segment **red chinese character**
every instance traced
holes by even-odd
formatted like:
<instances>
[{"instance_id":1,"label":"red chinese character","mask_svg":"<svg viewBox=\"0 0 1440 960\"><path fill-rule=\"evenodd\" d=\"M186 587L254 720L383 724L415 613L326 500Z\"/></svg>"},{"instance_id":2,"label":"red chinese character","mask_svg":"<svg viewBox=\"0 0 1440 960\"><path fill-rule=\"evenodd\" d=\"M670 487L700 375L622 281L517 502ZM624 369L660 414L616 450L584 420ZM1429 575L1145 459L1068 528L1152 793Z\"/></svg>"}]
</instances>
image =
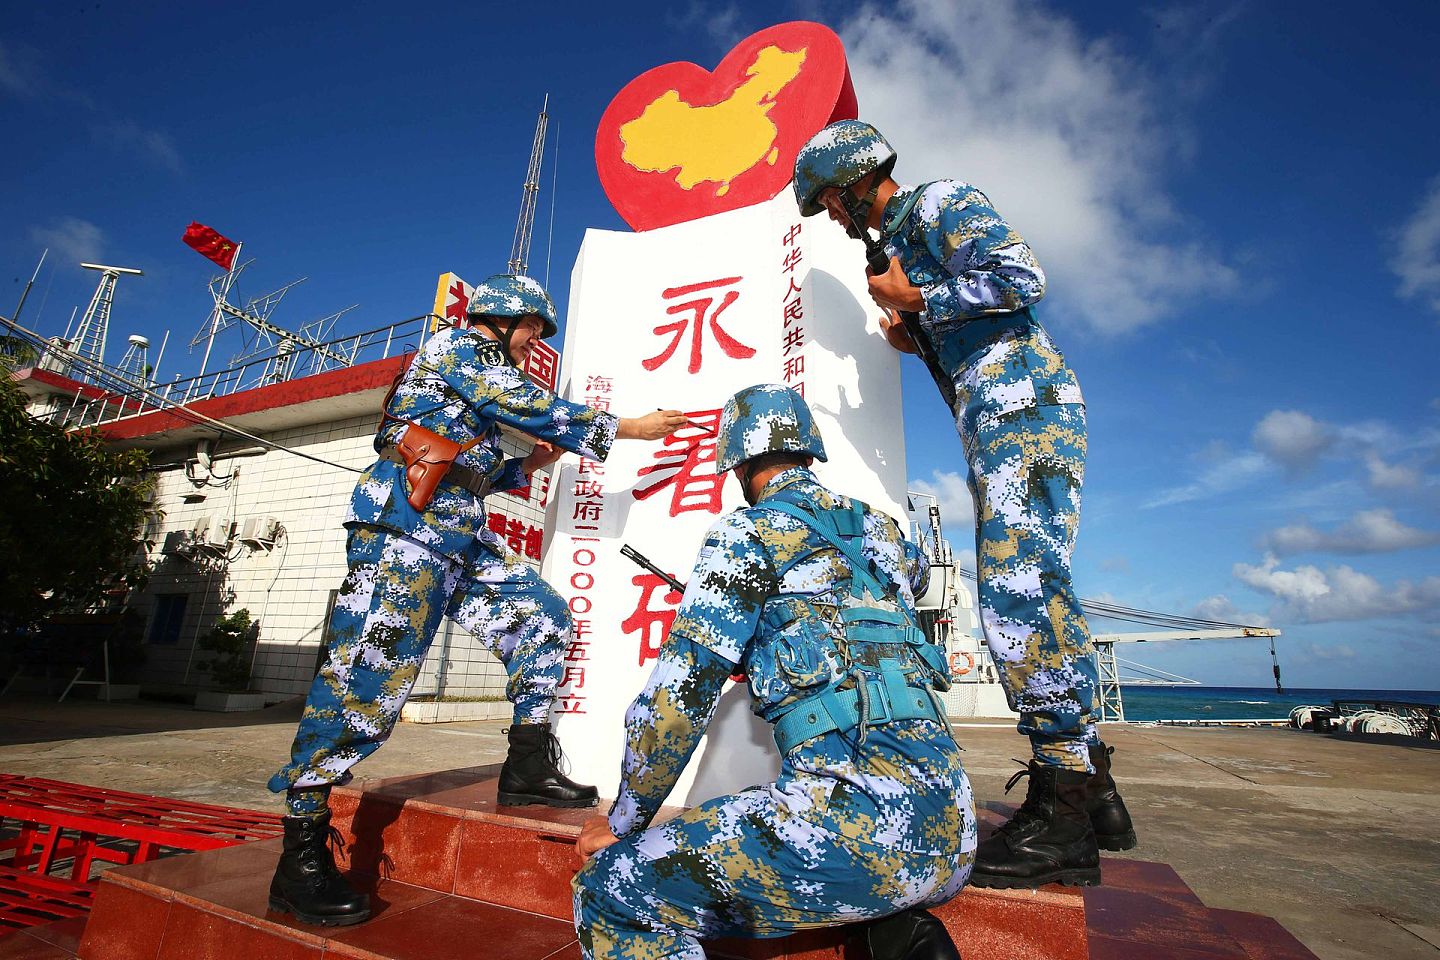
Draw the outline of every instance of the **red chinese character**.
<instances>
[{"instance_id":1,"label":"red chinese character","mask_svg":"<svg viewBox=\"0 0 1440 960\"><path fill-rule=\"evenodd\" d=\"M576 640L567 645L564 660L574 662L585 661L589 660L588 652L589 642Z\"/></svg>"},{"instance_id":2,"label":"red chinese character","mask_svg":"<svg viewBox=\"0 0 1440 960\"><path fill-rule=\"evenodd\" d=\"M586 668L582 667L570 667L568 666L564 668L564 674L559 684L560 687L570 687L573 689L581 689L585 686Z\"/></svg>"},{"instance_id":3,"label":"red chinese character","mask_svg":"<svg viewBox=\"0 0 1440 960\"><path fill-rule=\"evenodd\" d=\"M581 638L593 634L592 621L588 619L581 619L577 618L573 620L573 626L572 635L578 642Z\"/></svg>"},{"instance_id":4,"label":"red chinese character","mask_svg":"<svg viewBox=\"0 0 1440 960\"><path fill-rule=\"evenodd\" d=\"M584 696L571 696L562 694L558 697L556 713L563 714L567 713L572 714L585 714L588 712L583 708L583 704L586 699Z\"/></svg>"},{"instance_id":5,"label":"red chinese character","mask_svg":"<svg viewBox=\"0 0 1440 960\"><path fill-rule=\"evenodd\" d=\"M784 354L787 355L799 349L803 346L805 341L803 327L796 326L785 331L785 335L783 349Z\"/></svg>"},{"instance_id":6,"label":"red chinese character","mask_svg":"<svg viewBox=\"0 0 1440 960\"><path fill-rule=\"evenodd\" d=\"M575 503L571 520L587 520L598 521L601 517L602 502L594 501L580 501Z\"/></svg>"},{"instance_id":7,"label":"red chinese character","mask_svg":"<svg viewBox=\"0 0 1440 960\"><path fill-rule=\"evenodd\" d=\"M512 550L518 553L523 552L525 548L526 532L527 524L517 519L510 519L503 534Z\"/></svg>"},{"instance_id":8,"label":"red chinese character","mask_svg":"<svg viewBox=\"0 0 1440 960\"><path fill-rule=\"evenodd\" d=\"M604 411L610 411L610 398L601 396L587 395L584 400L585 404L593 409Z\"/></svg>"},{"instance_id":9,"label":"red chinese character","mask_svg":"<svg viewBox=\"0 0 1440 960\"><path fill-rule=\"evenodd\" d=\"M554 390L556 383L556 370L559 353L543 342L536 342L533 346L524 366L524 372L531 380L547 390Z\"/></svg>"},{"instance_id":10,"label":"red chinese character","mask_svg":"<svg viewBox=\"0 0 1440 960\"><path fill-rule=\"evenodd\" d=\"M644 665L646 661L656 659L676 615L676 609L682 596L671 589L662 578L653 574L645 573L632 577L632 583L641 589L635 611L620 624L624 633L640 633L638 665ZM652 609L656 592L662 587L666 588L660 599L661 607Z\"/></svg>"},{"instance_id":11,"label":"red chinese character","mask_svg":"<svg viewBox=\"0 0 1440 960\"><path fill-rule=\"evenodd\" d=\"M542 507L546 506L548 501L549 475L541 473L531 475L529 483L510 492L517 498L528 501L534 498L536 485L538 480L539 491L538 504Z\"/></svg>"},{"instance_id":12,"label":"red chinese character","mask_svg":"<svg viewBox=\"0 0 1440 960\"><path fill-rule=\"evenodd\" d=\"M581 459L579 465L577 473L582 474L604 475L605 471L602 462L585 459Z\"/></svg>"},{"instance_id":13,"label":"red chinese character","mask_svg":"<svg viewBox=\"0 0 1440 960\"><path fill-rule=\"evenodd\" d=\"M506 531L507 517L503 514L497 511L491 511L488 516L487 521L487 525L488 529L504 537Z\"/></svg>"},{"instance_id":14,"label":"red chinese character","mask_svg":"<svg viewBox=\"0 0 1440 960\"><path fill-rule=\"evenodd\" d=\"M713 295L699 297L670 305L665 311L672 316L689 310L693 316L673 323L659 325L652 331L657 335L673 334L673 338L661 353L641 362L645 370L654 371L670 359L683 337L687 326L691 326L691 346L687 371L692 374L699 372L702 364L702 333L708 311L715 299ZM754 356L756 351L732 337L719 326L719 316L740 296L738 290L726 290L718 307L709 316L709 324L716 341L726 356L735 359L745 359ZM666 289L661 295L666 300L689 295L700 291L738 283L743 277L732 277Z\"/></svg>"},{"instance_id":15,"label":"red chinese character","mask_svg":"<svg viewBox=\"0 0 1440 960\"><path fill-rule=\"evenodd\" d=\"M673 517L685 512L704 511L716 514L720 513L724 476L715 473L717 437L721 410L712 409L686 413L691 423L665 439L653 454L655 462L641 468L637 473L637 484L633 491L634 499L645 500L668 486L672 487L672 499L669 515Z\"/></svg>"},{"instance_id":16,"label":"red chinese character","mask_svg":"<svg viewBox=\"0 0 1440 960\"><path fill-rule=\"evenodd\" d=\"M527 557L538 560L542 558L543 529L532 525L526 529L524 552Z\"/></svg>"},{"instance_id":17,"label":"red chinese character","mask_svg":"<svg viewBox=\"0 0 1440 960\"><path fill-rule=\"evenodd\" d=\"M791 273L794 269L803 258L803 252L801 248L795 247L786 254L782 260L782 266L785 273Z\"/></svg>"},{"instance_id":18,"label":"red chinese character","mask_svg":"<svg viewBox=\"0 0 1440 960\"><path fill-rule=\"evenodd\" d=\"M603 492L603 481L597 480L583 480L577 478L574 484L573 495L578 498L586 498L588 497L597 498L601 496Z\"/></svg>"},{"instance_id":19,"label":"red chinese character","mask_svg":"<svg viewBox=\"0 0 1440 960\"><path fill-rule=\"evenodd\" d=\"M796 223L790 229L783 238L783 245L790 246L800 234L802 230L802 224Z\"/></svg>"},{"instance_id":20,"label":"red chinese character","mask_svg":"<svg viewBox=\"0 0 1440 960\"><path fill-rule=\"evenodd\" d=\"M804 373L805 366L804 364L805 356L799 355L785 359L784 372L784 378L787 383L800 376Z\"/></svg>"},{"instance_id":21,"label":"red chinese character","mask_svg":"<svg viewBox=\"0 0 1440 960\"><path fill-rule=\"evenodd\" d=\"M446 318L451 321L454 326L463 327L467 324L466 313L469 297L464 283L457 279L447 291L449 295L455 299L448 303L445 309Z\"/></svg>"},{"instance_id":22,"label":"red chinese character","mask_svg":"<svg viewBox=\"0 0 1440 960\"><path fill-rule=\"evenodd\" d=\"M793 323L802 320L804 317L802 302L798 297L794 300L790 301L785 304L784 313L784 322L787 327Z\"/></svg>"},{"instance_id":23,"label":"red chinese character","mask_svg":"<svg viewBox=\"0 0 1440 960\"><path fill-rule=\"evenodd\" d=\"M613 389L613 381L610 377L592 375L587 378L585 389L586 393L610 393Z\"/></svg>"}]
</instances>

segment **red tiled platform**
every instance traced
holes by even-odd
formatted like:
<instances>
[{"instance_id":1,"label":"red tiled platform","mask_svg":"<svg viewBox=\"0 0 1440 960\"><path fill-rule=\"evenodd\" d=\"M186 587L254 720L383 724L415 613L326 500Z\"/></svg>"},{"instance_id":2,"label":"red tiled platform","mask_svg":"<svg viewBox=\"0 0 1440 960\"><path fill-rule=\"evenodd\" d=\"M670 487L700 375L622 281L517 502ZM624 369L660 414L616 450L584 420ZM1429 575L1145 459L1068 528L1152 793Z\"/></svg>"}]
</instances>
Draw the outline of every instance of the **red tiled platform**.
<instances>
[{"instance_id":1,"label":"red tiled platform","mask_svg":"<svg viewBox=\"0 0 1440 960\"><path fill-rule=\"evenodd\" d=\"M0 942L0 960L236 960L384 960L486 958L497 960L579 960L570 919L569 882L580 862L572 847L581 825L594 811L498 807L493 766L358 784L334 792L335 824L347 838L351 878L371 891L376 915L367 923L351 928L310 928L267 910L268 883L279 850L276 839L111 870L104 876L88 926L55 932L44 926ZM994 960L1301 960L1314 957L1268 917L1207 909L1168 865L1106 859L1104 888L997 891L969 890L937 910L967 958ZM719 941L706 947L712 957L750 960L864 960L864 951L843 927L768 941ZM988 832L1005 812L996 806L981 812L982 832Z\"/></svg>"}]
</instances>

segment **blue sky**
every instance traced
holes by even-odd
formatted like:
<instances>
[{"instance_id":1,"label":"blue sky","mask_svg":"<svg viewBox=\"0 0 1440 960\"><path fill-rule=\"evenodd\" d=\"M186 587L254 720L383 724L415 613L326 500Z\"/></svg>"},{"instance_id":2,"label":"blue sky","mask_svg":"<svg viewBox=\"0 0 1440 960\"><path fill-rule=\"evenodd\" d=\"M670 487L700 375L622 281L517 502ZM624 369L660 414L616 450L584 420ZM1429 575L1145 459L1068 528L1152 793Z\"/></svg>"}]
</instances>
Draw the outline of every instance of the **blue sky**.
<instances>
[{"instance_id":1,"label":"blue sky","mask_svg":"<svg viewBox=\"0 0 1440 960\"><path fill-rule=\"evenodd\" d=\"M144 268L147 276L122 280L111 330L112 352L127 333L173 334L161 377L199 365L179 352L208 313L207 264L177 240L191 218L216 226L258 258L245 291L254 294L307 274L275 319L294 326L358 301L348 328L363 329L426 311L438 272L482 276L507 260L536 111L548 91L560 176L550 275L562 312L570 267L585 227L623 228L598 186L590 145L607 100L643 69L680 58L711 66L742 36L786 18L826 21L845 39L862 111L897 144L902 181L954 176L978 184L1034 246L1052 281L1042 315L1078 373L1090 408L1091 452L1076 577L1081 594L1147 608L1277 625L1288 684L1440 689L1440 309L1440 125L1425 119L1440 100L1440 7L1429 1L1378 5L1360 16L1341 3L1017 4L917 0L883 5L776 3L547 8L423 4L395 13L381 4L298 11L295 4L9 4L0 22L0 312L9 313L42 248L52 249L24 319L55 335L94 289L81 258ZM904 379L911 479L941 496L956 546L969 540L959 445L921 368L908 362ZM1266 684L1269 652L1250 640L1139 647L1140 661L1212 683ZM548 158L531 272L544 276L552 156Z\"/></svg>"}]
</instances>

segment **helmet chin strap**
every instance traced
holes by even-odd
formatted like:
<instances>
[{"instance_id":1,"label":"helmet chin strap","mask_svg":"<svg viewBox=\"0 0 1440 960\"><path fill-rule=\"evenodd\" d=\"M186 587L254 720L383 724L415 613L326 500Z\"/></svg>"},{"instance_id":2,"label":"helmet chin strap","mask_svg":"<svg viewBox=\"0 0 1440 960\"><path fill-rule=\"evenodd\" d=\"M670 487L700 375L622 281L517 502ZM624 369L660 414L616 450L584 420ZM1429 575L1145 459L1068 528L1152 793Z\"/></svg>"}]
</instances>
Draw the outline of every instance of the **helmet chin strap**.
<instances>
[{"instance_id":1,"label":"helmet chin strap","mask_svg":"<svg viewBox=\"0 0 1440 960\"><path fill-rule=\"evenodd\" d=\"M860 232L866 228L870 213L878 194L881 177L875 176L868 192L864 198L856 199L849 188L854 184L839 188L839 199L850 220L844 229L853 239L864 239Z\"/></svg>"},{"instance_id":2,"label":"helmet chin strap","mask_svg":"<svg viewBox=\"0 0 1440 960\"><path fill-rule=\"evenodd\" d=\"M514 360L511 349L511 341L513 334L520 324L523 318L519 316L510 318L508 324L502 333L494 318L486 316L481 318L478 322L492 332L504 349L507 362L514 367L520 366Z\"/></svg>"},{"instance_id":3,"label":"helmet chin strap","mask_svg":"<svg viewBox=\"0 0 1440 960\"><path fill-rule=\"evenodd\" d=\"M746 501L753 507L756 502L755 495L751 490L751 483L756 467L755 457L737 465L735 470L742 484L742 492Z\"/></svg>"}]
</instances>

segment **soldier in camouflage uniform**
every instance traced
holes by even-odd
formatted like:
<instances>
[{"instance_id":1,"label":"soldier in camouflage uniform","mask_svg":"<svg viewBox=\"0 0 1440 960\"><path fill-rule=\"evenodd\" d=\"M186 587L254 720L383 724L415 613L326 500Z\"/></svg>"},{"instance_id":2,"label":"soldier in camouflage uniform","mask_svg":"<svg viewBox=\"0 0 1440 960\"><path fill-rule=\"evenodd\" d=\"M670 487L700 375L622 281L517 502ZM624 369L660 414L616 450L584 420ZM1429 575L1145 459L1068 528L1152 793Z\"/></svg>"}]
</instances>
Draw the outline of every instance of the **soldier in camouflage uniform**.
<instances>
[{"instance_id":1,"label":"soldier in camouflage uniform","mask_svg":"<svg viewBox=\"0 0 1440 960\"><path fill-rule=\"evenodd\" d=\"M867 931L879 957L956 957L942 925L920 909L955 896L969 875L976 836L973 802L957 748L931 690L948 685L944 656L917 627L913 596L924 588L929 566L891 518L823 487L808 468L813 458L826 459L823 444L803 397L782 385L760 385L739 392L724 406L717 449L717 471L734 471L752 507L725 516L710 529L656 667L625 717L627 744L617 800L608 815L586 824L578 846L590 860L573 881L577 932L585 958L703 960L699 939L723 936L774 937L806 929L890 916ZM657 827L648 828L713 716L723 685L739 666L746 673L755 713L774 725L783 764L778 781L711 800Z\"/></svg>"},{"instance_id":2,"label":"soldier in camouflage uniform","mask_svg":"<svg viewBox=\"0 0 1440 960\"><path fill-rule=\"evenodd\" d=\"M449 616L487 646L508 671L507 695L514 705L509 753L499 781L501 803L588 806L597 802L595 787L574 784L559 771L560 753L548 722L571 624L565 601L487 527L483 498L488 491L522 488L533 471L552 464L565 450L604 461L615 438L659 439L684 422L677 410L630 419L569 402L535 385L520 371L535 341L556 333L555 308L540 284L524 276L496 275L478 286L468 306L469 324L441 330L424 344L391 393L374 445L381 456L359 478L346 521L348 571L331 615L329 656L312 685L288 762L269 782L271 791L286 791L285 850L271 885L271 906L311 923L341 925L360 922L369 916L368 898L351 890L336 870L327 844L329 788L350 778L350 768L378 748L389 736L443 616ZM413 424L454 442L478 441L459 455L423 510L411 505L405 467L395 445ZM501 424L539 439L529 457L505 459L501 445Z\"/></svg>"},{"instance_id":3,"label":"soldier in camouflage uniform","mask_svg":"<svg viewBox=\"0 0 1440 960\"><path fill-rule=\"evenodd\" d=\"M1096 671L1088 628L1071 580L1070 561L1078 528L1087 439L1085 407L1076 378L1036 316L1034 306L1045 293L1045 278L1030 248L976 187L948 179L911 188L890 177L897 154L873 126L855 120L833 123L810 140L797 156L794 188L803 216L826 211L854 236L878 228L890 256L888 272L870 274L870 293L889 315L881 322L888 340L896 349L921 354L952 409L969 469L969 486L976 503L979 604L985 638L1032 749L1027 800L1014 820L980 847L973 882L981 886L1031 886L1053 881L1089 884L1099 881L1097 839L1109 850L1135 846L1131 821L1109 775L1109 751L1098 741L1093 723ZM898 311L919 314L908 323L900 322Z\"/></svg>"}]
</instances>

